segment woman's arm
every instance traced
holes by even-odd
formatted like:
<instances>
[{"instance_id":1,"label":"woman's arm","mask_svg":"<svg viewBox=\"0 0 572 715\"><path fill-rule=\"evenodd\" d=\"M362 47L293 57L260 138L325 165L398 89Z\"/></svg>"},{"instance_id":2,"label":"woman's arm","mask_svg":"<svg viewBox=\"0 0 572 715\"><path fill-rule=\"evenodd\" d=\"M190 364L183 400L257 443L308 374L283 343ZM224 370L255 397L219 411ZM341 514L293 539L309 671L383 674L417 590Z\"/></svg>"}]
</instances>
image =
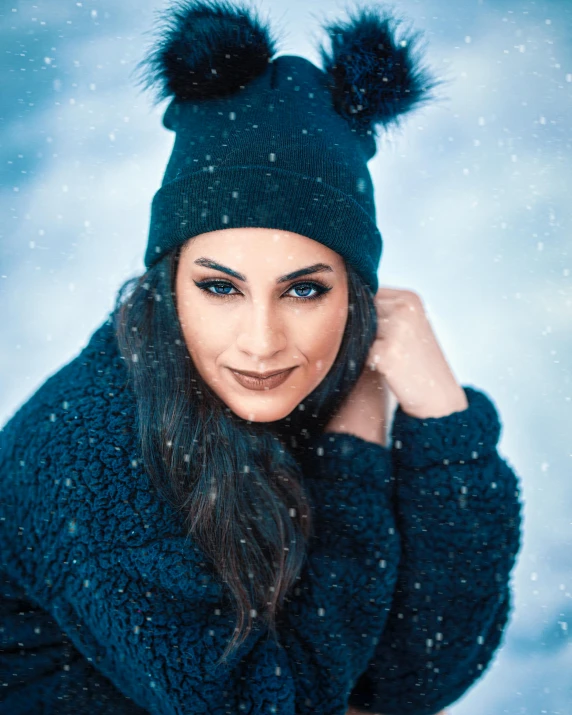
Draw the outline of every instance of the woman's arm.
<instances>
[{"instance_id":1,"label":"woman's arm","mask_svg":"<svg viewBox=\"0 0 572 715\"><path fill-rule=\"evenodd\" d=\"M342 433L354 435L364 440L386 447L388 439L388 430L391 393L388 389L384 376L378 371L365 368L351 392L325 427L324 432L329 433Z\"/></svg>"},{"instance_id":2,"label":"woman's arm","mask_svg":"<svg viewBox=\"0 0 572 715\"><path fill-rule=\"evenodd\" d=\"M392 429L392 458L396 480L396 514L403 552L393 604L383 635L369 668L360 680L350 701L359 710L387 715L431 715L457 700L485 671L501 641L511 608L510 573L520 546L520 510L518 480L513 470L496 450L501 426L495 407L484 393L469 387L464 388L470 407L438 418L414 418L398 407Z\"/></svg>"}]
</instances>

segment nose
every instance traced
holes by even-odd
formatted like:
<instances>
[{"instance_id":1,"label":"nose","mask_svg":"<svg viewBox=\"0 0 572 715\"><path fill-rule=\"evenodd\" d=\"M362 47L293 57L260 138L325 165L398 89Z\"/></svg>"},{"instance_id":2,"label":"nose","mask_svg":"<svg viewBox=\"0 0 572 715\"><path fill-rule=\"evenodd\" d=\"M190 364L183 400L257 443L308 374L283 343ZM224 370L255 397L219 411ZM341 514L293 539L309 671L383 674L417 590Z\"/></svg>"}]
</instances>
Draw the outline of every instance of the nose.
<instances>
[{"instance_id":1,"label":"nose","mask_svg":"<svg viewBox=\"0 0 572 715\"><path fill-rule=\"evenodd\" d=\"M279 352L285 349L287 341L281 317L266 303L262 301L252 301L241 317L241 323L236 342L238 349L249 356L254 362L262 362L270 360Z\"/></svg>"}]
</instances>

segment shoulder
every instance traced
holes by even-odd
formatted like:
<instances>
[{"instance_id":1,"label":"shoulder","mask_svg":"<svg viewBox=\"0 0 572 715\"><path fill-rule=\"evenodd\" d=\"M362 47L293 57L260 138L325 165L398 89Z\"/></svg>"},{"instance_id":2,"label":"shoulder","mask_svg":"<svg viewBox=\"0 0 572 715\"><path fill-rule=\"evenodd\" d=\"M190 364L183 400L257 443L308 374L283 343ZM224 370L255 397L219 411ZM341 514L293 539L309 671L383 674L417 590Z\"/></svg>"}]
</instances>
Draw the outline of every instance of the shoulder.
<instances>
[{"instance_id":1,"label":"shoulder","mask_svg":"<svg viewBox=\"0 0 572 715\"><path fill-rule=\"evenodd\" d=\"M135 401L128 383L128 371L119 353L112 323L108 318L91 336L79 354L47 379L7 423L0 433L0 488L6 496L6 506L12 504L13 512L30 513L44 503L46 511L59 512L74 505L101 502L108 498L107 492L122 483L129 485L131 465L135 460ZM4 517L10 522L10 508Z\"/></svg>"},{"instance_id":2,"label":"shoulder","mask_svg":"<svg viewBox=\"0 0 572 715\"><path fill-rule=\"evenodd\" d=\"M93 333L80 353L47 379L7 422L0 432L0 446L6 458L6 450L28 451L30 447L40 449L48 444L65 443L70 447L77 440L83 428L97 430L101 428L105 429L109 421L109 413L130 405L126 366L119 353L110 316Z\"/></svg>"},{"instance_id":3,"label":"shoulder","mask_svg":"<svg viewBox=\"0 0 572 715\"><path fill-rule=\"evenodd\" d=\"M182 578L183 567L200 566L202 553L188 547L184 526L170 505L156 494L143 466L139 448L136 418L136 400L128 380L128 369L120 356L112 324L106 321L95 331L82 351L47 380L19 410L0 434L0 561L18 582L35 592L44 588L40 580L47 574L52 589L64 588L68 574L63 565L93 560L101 571L113 569L116 561L121 560L122 573L142 574L174 589Z\"/></svg>"}]
</instances>

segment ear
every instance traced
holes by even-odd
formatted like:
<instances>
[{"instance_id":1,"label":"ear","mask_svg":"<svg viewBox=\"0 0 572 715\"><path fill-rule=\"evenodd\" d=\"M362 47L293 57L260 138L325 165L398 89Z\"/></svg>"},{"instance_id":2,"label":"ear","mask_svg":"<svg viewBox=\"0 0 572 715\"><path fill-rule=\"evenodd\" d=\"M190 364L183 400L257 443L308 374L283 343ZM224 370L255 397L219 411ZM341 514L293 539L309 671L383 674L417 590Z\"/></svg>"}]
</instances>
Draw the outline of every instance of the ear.
<instances>
[{"instance_id":1,"label":"ear","mask_svg":"<svg viewBox=\"0 0 572 715\"><path fill-rule=\"evenodd\" d=\"M356 128L363 130L373 129L378 122L385 128L393 122L398 122L400 116L432 99L431 92L441 82L434 79L419 57L420 32L406 32L398 40L397 30L402 21L390 15L388 11L374 7L358 9L348 22L336 22L323 25L331 40L331 54L327 53L321 44L319 48L323 68L328 78L334 108Z\"/></svg>"},{"instance_id":2,"label":"ear","mask_svg":"<svg viewBox=\"0 0 572 715\"><path fill-rule=\"evenodd\" d=\"M170 6L160 18L157 40L136 69L145 88L155 87L157 102L170 96L180 100L222 97L233 93L264 72L276 49L268 24L261 23L254 11L245 6L223 0L182 0Z\"/></svg>"}]
</instances>

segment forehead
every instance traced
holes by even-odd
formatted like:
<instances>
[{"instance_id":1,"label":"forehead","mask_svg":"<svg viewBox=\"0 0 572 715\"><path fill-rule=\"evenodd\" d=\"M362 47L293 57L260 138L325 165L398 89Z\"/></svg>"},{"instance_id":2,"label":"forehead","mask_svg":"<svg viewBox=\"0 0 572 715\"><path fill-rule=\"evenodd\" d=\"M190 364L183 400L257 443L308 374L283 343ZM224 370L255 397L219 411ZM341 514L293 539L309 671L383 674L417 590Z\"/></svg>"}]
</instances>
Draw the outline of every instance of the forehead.
<instances>
[{"instance_id":1,"label":"forehead","mask_svg":"<svg viewBox=\"0 0 572 715\"><path fill-rule=\"evenodd\" d=\"M277 271L282 271L285 265L297 267L302 262L310 263L319 261L330 264L335 271L344 271L344 262L340 255L328 247L308 237L284 230L253 227L231 228L209 232L193 237L185 243L182 254L190 263L199 256L206 256L210 258L232 260L236 268L249 266L263 265L275 267Z\"/></svg>"}]
</instances>

